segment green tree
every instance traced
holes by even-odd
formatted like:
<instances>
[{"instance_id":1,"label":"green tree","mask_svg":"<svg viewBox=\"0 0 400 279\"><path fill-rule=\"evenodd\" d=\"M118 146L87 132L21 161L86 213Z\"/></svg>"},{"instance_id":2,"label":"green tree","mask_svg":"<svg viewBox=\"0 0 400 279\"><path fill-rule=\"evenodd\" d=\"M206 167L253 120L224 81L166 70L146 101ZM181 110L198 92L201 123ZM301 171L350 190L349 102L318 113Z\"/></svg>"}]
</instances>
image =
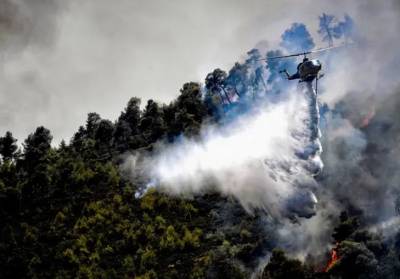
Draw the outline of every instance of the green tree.
<instances>
[{"instance_id":1,"label":"green tree","mask_svg":"<svg viewBox=\"0 0 400 279\"><path fill-rule=\"evenodd\" d=\"M18 147L16 143L17 141L18 140L13 137L11 132L7 131L4 137L0 137L0 154L3 158L3 160L11 160L17 157L17 153Z\"/></svg>"},{"instance_id":2,"label":"green tree","mask_svg":"<svg viewBox=\"0 0 400 279\"><path fill-rule=\"evenodd\" d=\"M183 133L187 136L197 135L199 133L201 124L207 115L207 108L203 101L200 86L198 83L191 82L184 84L176 101L173 102L169 105L163 107L163 113L164 121L167 131L167 135L170 140L172 140L177 136Z\"/></svg>"},{"instance_id":3,"label":"green tree","mask_svg":"<svg viewBox=\"0 0 400 279\"><path fill-rule=\"evenodd\" d=\"M144 110L141 118L139 126L140 131L149 143L153 143L159 139L164 135L165 129L162 111L157 103L152 100L148 100L147 104Z\"/></svg>"},{"instance_id":4,"label":"green tree","mask_svg":"<svg viewBox=\"0 0 400 279\"><path fill-rule=\"evenodd\" d=\"M336 242L339 242L344 240L354 233L359 227L359 221L357 217L353 216L349 216L347 212L342 212L340 215L340 223L336 226L332 235L332 236Z\"/></svg>"},{"instance_id":5,"label":"green tree","mask_svg":"<svg viewBox=\"0 0 400 279\"><path fill-rule=\"evenodd\" d=\"M241 64L237 62L235 64L230 70L226 80L226 83L228 87L233 88L234 92L240 97L244 95L245 95L248 84L247 75L248 69L248 65L246 64Z\"/></svg>"},{"instance_id":6,"label":"green tree","mask_svg":"<svg viewBox=\"0 0 400 279\"><path fill-rule=\"evenodd\" d=\"M99 114L93 112L88 114L86 122L86 136L89 138L94 138L98 127L101 121L101 118Z\"/></svg>"},{"instance_id":7,"label":"green tree","mask_svg":"<svg viewBox=\"0 0 400 279\"><path fill-rule=\"evenodd\" d=\"M225 100L229 103L231 103L230 97L229 97L228 93L225 88L227 76L226 72L220 69L215 69L215 70L207 75L205 81L205 85L207 89L208 90L213 94L217 94L219 95L221 99L221 103L225 102L223 101ZM224 98L222 94L223 92L225 96L225 99Z\"/></svg>"},{"instance_id":8,"label":"green tree","mask_svg":"<svg viewBox=\"0 0 400 279\"><path fill-rule=\"evenodd\" d=\"M99 121L98 126L95 132L94 138L96 142L96 149L99 154L99 157L103 159L103 161L106 157L107 159L111 158L112 153L111 149L113 142L114 126L112 122L111 121L103 119Z\"/></svg>"},{"instance_id":9,"label":"green tree","mask_svg":"<svg viewBox=\"0 0 400 279\"><path fill-rule=\"evenodd\" d=\"M332 15L327 14L323 13L319 18L319 28L318 32L322 37L322 41L327 42L328 42L329 47L333 45L333 40L335 31L335 27L334 24L336 20L334 16Z\"/></svg>"},{"instance_id":10,"label":"green tree","mask_svg":"<svg viewBox=\"0 0 400 279\"><path fill-rule=\"evenodd\" d=\"M126 108L121 114L118 119L116 123L113 137L114 139L114 146L117 151L122 152L126 151L129 149L135 149L140 147L144 145L145 140L139 133L139 126L141 114L140 105L140 99L136 98L131 98L128 103Z\"/></svg>"},{"instance_id":11,"label":"green tree","mask_svg":"<svg viewBox=\"0 0 400 279\"><path fill-rule=\"evenodd\" d=\"M289 259L285 256L285 253L281 250L273 250L270 260L268 264L265 268L262 277L264 279L283 279L290 278L303 279L308 278L307 271L299 260L295 260Z\"/></svg>"}]
</instances>

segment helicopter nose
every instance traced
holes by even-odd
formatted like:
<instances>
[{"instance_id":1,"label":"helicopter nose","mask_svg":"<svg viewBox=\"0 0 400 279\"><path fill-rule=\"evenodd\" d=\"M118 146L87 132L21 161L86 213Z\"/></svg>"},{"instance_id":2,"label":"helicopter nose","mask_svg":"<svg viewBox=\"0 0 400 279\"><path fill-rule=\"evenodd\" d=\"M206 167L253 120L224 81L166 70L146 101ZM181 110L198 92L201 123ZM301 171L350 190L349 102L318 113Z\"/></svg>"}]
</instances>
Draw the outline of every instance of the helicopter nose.
<instances>
[{"instance_id":1,"label":"helicopter nose","mask_svg":"<svg viewBox=\"0 0 400 279\"><path fill-rule=\"evenodd\" d=\"M313 63L313 68L316 70L321 70L322 66L319 62L318 65L316 62L314 65Z\"/></svg>"}]
</instances>

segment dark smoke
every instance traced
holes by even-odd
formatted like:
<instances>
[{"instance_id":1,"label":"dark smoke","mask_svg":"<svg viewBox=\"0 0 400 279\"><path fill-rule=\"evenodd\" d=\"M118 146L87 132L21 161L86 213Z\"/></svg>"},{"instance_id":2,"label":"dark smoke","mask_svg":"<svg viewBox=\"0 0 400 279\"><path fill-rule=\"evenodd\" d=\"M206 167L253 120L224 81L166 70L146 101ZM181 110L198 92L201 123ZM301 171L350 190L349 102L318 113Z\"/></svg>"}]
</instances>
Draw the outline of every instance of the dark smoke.
<instances>
[{"instance_id":1,"label":"dark smoke","mask_svg":"<svg viewBox=\"0 0 400 279\"><path fill-rule=\"evenodd\" d=\"M4 0L0 2L0 50L8 54L14 54L24 50L27 47L41 48L51 46L55 41L57 34L57 18L64 7L60 1L56 0Z\"/></svg>"}]
</instances>

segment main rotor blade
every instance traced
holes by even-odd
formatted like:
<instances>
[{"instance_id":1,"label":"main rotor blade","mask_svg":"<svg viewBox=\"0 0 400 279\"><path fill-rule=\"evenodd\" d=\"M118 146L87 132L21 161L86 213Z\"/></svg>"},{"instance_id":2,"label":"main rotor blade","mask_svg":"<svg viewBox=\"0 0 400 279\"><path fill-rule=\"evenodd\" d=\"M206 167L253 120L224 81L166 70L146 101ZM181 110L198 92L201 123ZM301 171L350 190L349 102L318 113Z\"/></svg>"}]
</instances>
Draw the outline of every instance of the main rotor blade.
<instances>
[{"instance_id":1,"label":"main rotor blade","mask_svg":"<svg viewBox=\"0 0 400 279\"><path fill-rule=\"evenodd\" d=\"M332 49L343 47L349 45L347 44L341 44L343 45L334 46L323 48L321 48L310 51L310 53L313 53L320 52Z\"/></svg>"},{"instance_id":2,"label":"main rotor blade","mask_svg":"<svg viewBox=\"0 0 400 279\"><path fill-rule=\"evenodd\" d=\"M307 55L308 54L320 52L332 49L338 48L349 45L347 44L343 44L338 46L334 46L323 48L321 48L305 52L293 54L280 56L269 57L260 59L258 60L268 60L279 59L283 58L294 57L303 55Z\"/></svg>"},{"instance_id":3,"label":"main rotor blade","mask_svg":"<svg viewBox=\"0 0 400 279\"><path fill-rule=\"evenodd\" d=\"M269 57L261 59L259 60L270 60L284 58L299 56L309 54L312 52L302 52L304 53L299 53L288 55L279 56Z\"/></svg>"}]
</instances>

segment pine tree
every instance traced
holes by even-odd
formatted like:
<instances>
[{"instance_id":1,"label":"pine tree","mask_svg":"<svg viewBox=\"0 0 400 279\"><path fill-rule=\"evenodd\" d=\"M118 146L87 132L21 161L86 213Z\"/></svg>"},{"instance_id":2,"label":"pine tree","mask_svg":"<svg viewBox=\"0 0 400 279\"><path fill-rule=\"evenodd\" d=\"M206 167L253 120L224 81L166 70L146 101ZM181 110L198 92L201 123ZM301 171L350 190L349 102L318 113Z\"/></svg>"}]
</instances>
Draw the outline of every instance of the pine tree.
<instances>
[{"instance_id":1,"label":"pine tree","mask_svg":"<svg viewBox=\"0 0 400 279\"><path fill-rule=\"evenodd\" d=\"M205 80L205 84L207 89L208 90L213 94L219 94L219 95L221 99L221 103L224 103L225 99L228 103L232 103L231 102L230 98L225 88L227 75L226 72L225 72L220 69L215 69L214 71L208 74Z\"/></svg>"},{"instance_id":2,"label":"pine tree","mask_svg":"<svg viewBox=\"0 0 400 279\"><path fill-rule=\"evenodd\" d=\"M13 137L11 132L7 131L4 137L0 137L0 154L3 158L4 161L11 160L17 157L17 153L18 147L16 143L17 141L18 140Z\"/></svg>"},{"instance_id":3,"label":"pine tree","mask_svg":"<svg viewBox=\"0 0 400 279\"><path fill-rule=\"evenodd\" d=\"M318 32L322 37L322 41L327 42L328 42L329 47L333 45L333 39L335 35L334 29L335 30L334 24L336 19L333 15L329 15L324 13L319 18L320 23L319 24L319 28Z\"/></svg>"}]
</instances>

